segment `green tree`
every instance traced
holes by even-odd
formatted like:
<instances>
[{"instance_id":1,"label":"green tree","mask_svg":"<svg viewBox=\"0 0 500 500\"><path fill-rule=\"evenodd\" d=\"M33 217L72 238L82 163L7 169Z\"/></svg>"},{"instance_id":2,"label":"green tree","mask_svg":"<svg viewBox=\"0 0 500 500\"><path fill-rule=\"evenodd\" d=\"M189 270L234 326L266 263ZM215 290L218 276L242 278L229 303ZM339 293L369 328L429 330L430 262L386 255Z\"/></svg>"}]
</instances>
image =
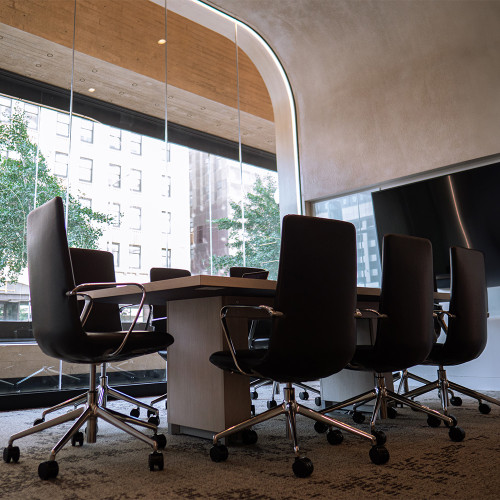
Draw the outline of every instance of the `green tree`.
<instances>
[{"instance_id":1,"label":"green tree","mask_svg":"<svg viewBox=\"0 0 500 500\"><path fill-rule=\"evenodd\" d=\"M27 122L23 112L15 111L8 123L0 125L0 284L17 281L20 274L27 265L26 238L26 219L29 212L34 208L35 184L37 189L36 200L37 207L55 196L60 196L66 201L66 191L58 179L49 172L45 158L29 137ZM86 248L96 248L98 239L103 235L102 225L110 222L111 218L107 215L93 211L81 205L77 199L70 194L68 212L68 241L70 246Z\"/></svg>"},{"instance_id":2,"label":"green tree","mask_svg":"<svg viewBox=\"0 0 500 500\"><path fill-rule=\"evenodd\" d=\"M275 194L277 187L275 179L270 176L258 177L250 192L246 194L243 204L244 210L243 215L241 205L233 201L229 202L233 216L219 219L213 221L217 226L218 230L228 230L228 237L226 245L229 251L229 255L216 256L212 257L215 272L223 271L227 275L231 266L261 267L269 271L271 279L276 279L278 268L280 245L280 219L279 206L275 199ZM243 260L243 240L245 244L245 264ZM242 219L244 223L244 234L242 228Z\"/></svg>"}]
</instances>

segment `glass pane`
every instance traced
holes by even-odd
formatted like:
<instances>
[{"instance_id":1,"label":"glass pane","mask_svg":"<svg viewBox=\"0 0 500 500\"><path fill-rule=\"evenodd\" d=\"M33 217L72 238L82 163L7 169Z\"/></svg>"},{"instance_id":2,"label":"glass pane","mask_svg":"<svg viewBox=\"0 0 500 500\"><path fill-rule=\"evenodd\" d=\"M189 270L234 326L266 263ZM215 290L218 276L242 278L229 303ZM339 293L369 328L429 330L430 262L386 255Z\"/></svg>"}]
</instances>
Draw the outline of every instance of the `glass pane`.
<instances>
[{"instance_id":1,"label":"glass pane","mask_svg":"<svg viewBox=\"0 0 500 500\"><path fill-rule=\"evenodd\" d=\"M347 221L352 223L356 227L357 241L357 280L358 286L373 287L380 287L381 279L380 252L379 254L377 235L374 215L370 192L364 192L313 203L313 215L327 218Z\"/></svg>"}]
</instances>

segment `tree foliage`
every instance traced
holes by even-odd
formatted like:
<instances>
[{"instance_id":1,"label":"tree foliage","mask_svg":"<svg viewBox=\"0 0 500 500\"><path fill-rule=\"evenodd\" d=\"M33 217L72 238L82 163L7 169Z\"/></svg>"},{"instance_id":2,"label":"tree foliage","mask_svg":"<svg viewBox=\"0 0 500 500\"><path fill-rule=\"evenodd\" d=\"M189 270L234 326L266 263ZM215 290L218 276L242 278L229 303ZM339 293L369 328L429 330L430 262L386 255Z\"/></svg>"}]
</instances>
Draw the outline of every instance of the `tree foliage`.
<instances>
[{"instance_id":1,"label":"tree foliage","mask_svg":"<svg viewBox=\"0 0 500 500\"><path fill-rule=\"evenodd\" d=\"M35 183L36 185L36 206L40 205L56 196L60 196L66 202L66 190L58 178L50 173L44 156L29 136L27 122L23 112L15 111L12 116L10 122L0 125L0 283L16 282L27 264L26 239L26 221L28 213L35 208ZM86 248L96 248L98 239L103 235L102 225L110 222L109 216L82 206L76 198L70 194L68 212L68 241L70 246Z\"/></svg>"},{"instance_id":2,"label":"tree foliage","mask_svg":"<svg viewBox=\"0 0 500 500\"><path fill-rule=\"evenodd\" d=\"M275 179L270 176L258 177L253 186L252 191L247 193L243 203L243 214L241 205L231 200L230 205L232 212L232 216L219 219L214 221L218 229L229 231L226 245L229 251L229 255L213 256L213 264L215 272L223 271L227 275L231 266L261 267L269 271L271 279L276 279L278 267L280 247L280 221L279 206L275 199L275 194L277 187ZM243 257L245 251L245 263ZM244 232L242 227L244 221ZM243 251L243 241L245 246Z\"/></svg>"}]
</instances>

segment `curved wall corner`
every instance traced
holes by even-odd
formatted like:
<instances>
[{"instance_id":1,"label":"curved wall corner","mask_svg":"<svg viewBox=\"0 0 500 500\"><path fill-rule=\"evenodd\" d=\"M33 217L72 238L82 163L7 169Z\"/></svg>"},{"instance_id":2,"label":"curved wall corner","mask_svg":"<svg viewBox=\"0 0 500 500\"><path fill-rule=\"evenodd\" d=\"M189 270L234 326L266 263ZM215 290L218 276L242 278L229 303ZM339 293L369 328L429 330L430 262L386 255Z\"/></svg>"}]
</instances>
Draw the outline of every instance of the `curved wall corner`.
<instances>
[{"instance_id":1,"label":"curved wall corner","mask_svg":"<svg viewBox=\"0 0 500 500\"><path fill-rule=\"evenodd\" d=\"M197 0L167 0L167 8L172 11L219 33L234 42L235 38L235 22L238 27L237 32L238 47L244 51L256 66L266 85L272 102L274 115L276 138L276 153L279 185L281 218L288 213L303 214L304 208L301 192L295 104L290 86L285 73L274 52L260 36L245 24L219 10L219 8ZM165 5L163 0L154 0L161 5Z\"/></svg>"}]
</instances>

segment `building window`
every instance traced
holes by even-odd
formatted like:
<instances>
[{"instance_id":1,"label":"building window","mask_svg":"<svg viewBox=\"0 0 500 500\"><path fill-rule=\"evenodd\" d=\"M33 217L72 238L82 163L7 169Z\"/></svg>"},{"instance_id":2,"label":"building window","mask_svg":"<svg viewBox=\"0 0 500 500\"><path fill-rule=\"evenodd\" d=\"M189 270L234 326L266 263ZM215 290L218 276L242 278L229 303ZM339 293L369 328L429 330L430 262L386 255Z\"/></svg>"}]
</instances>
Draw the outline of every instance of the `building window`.
<instances>
[{"instance_id":1,"label":"building window","mask_svg":"<svg viewBox=\"0 0 500 500\"><path fill-rule=\"evenodd\" d=\"M65 137L69 137L69 115L67 114L61 113L57 113L56 134L59 136Z\"/></svg>"},{"instance_id":2,"label":"building window","mask_svg":"<svg viewBox=\"0 0 500 500\"><path fill-rule=\"evenodd\" d=\"M93 160L88 158L81 157L79 165L79 180L86 182L92 182L93 174Z\"/></svg>"},{"instance_id":3,"label":"building window","mask_svg":"<svg viewBox=\"0 0 500 500\"><path fill-rule=\"evenodd\" d=\"M141 246L139 245L129 245L129 267L133 269L140 269L141 267Z\"/></svg>"},{"instance_id":4,"label":"building window","mask_svg":"<svg viewBox=\"0 0 500 500\"><path fill-rule=\"evenodd\" d=\"M133 229L140 230L141 228L141 224L142 212L141 207L137 207L133 206L134 207L130 207L129 214L129 218L130 228Z\"/></svg>"},{"instance_id":5,"label":"building window","mask_svg":"<svg viewBox=\"0 0 500 500\"><path fill-rule=\"evenodd\" d=\"M196 240L196 244L202 244L203 242L203 226L198 226L197 229Z\"/></svg>"},{"instance_id":6,"label":"building window","mask_svg":"<svg viewBox=\"0 0 500 500\"><path fill-rule=\"evenodd\" d=\"M39 107L31 104L25 103L25 117L29 126L27 127L33 130L38 130L39 114Z\"/></svg>"},{"instance_id":7,"label":"building window","mask_svg":"<svg viewBox=\"0 0 500 500\"><path fill-rule=\"evenodd\" d=\"M167 233L170 234L171 234L171 225L172 221L171 212L167 212L167 221L166 219L167 227Z\"/></svg>"},{"instance_id":8,"label":"building window","mask_svg":"<svg viewBox=\"0 0 500 500\"><path fill-rule=\"evenodd\" d=\"M113 219L114 220L110 224L114 227L120 227L121 223L121 208L119 203L110 203L109 206L109 214Z\"/></svg>"},{"instance_id":9,"label":"building window","mask_svg":"<svg viewBox=\"0 0 500 500\"><path fill-rule=\"evenodd\" d=\"M109 167L108 185L115 188L121 188L121 167L120 165L110 164Z\"/></svg>"},{"instance_id":10,"label":"building window","mask_svg":"<svg viewBox=\"0 0 500 500\"><path fill-rule=\"evenodd\" d=\"M142 136L136 135L131 138L130 145L130 150L132 154L141 155L142 155Z\"/></svg>"},{"instance_id":11,"label":"building window","mask_svg":"<svg viewBox=\"0 0 500 500\"><path fill-rule=\"evenodd\" d=\"M82 142L93 143L94 133L94 122L93 122L89 120L83 120L81 124L81 140Z\"/></svg>"},{"instance_id":12,"label":"building window","mask_svg":"<svg viewBox=\"0 0 500 500\"><path fill-rule=\"evenodd\" d=\"M55 155L54 174L60 177L67 177L68 173L68 153L56 152Z\"/></svg>"},{"instance_id":13,"label":"building window","mask_svg":"<svg viewBox=\"0 0 500 500\"><path fill-rule=\"evenodd\" d=\"M114 242L113 241L108 249L109 252L110 250L113 255L114 261L114 265L117 269L120 265L120 243Z\"/></svg>"},{"instance_id":14,"label":"building window","mask_svg":"<svg viewBox=\"0 0 500 500\"><path fill-rule=\"evenodd\" d=\"M80 205L85 208L92 209L92 199L83 197L80 197L79 200Z\"/></svg>"},{"instance_id":15,"label":"building window","mask_svg":"<svg viewBox=\"0 0 500 500\"><path fill-rule=\"evenodd\" d=\"M166 179L167 183L167 197L171 198L171 177L169 176L168 175Z\"/></svg>"},{"instance_id":16,"label":"building window","mask_svg":"<svg viewBox=\"0 0 500 500\"><path fill-rule=\"evenodd\" d=\"M11 113L12 101L11 99L6 97L0 96L0 122L6 122L6 123L10 122Z\"/></svg>"},{"instance_id":17,"label":"building window","mask_svg":"<svg viewBox=\"0 0 500 500\"><path fill-rule=\"evenodd\" d=\"M162 261L166 267L170 268L171 266L171 249L162 248L161 253L162 257Z\"/></svg>"},{"instance_id":18,"label":"building window","mask_svg":"<svg viewBox=\"0 0 500 500\"><path fill-rule=\"evenodd\" d=\"M116 150L121 150L122 135L122 131L119 129L111 129L110 132L110 148Z\"/></svg>"},{"instance_id":19,"label":"building window","mask_svg":"<svg viewBox=\"0 0 500 500\"><path fill-rule=\"evenodd\" d=\"M142 171L137 169L131 169L130 172L130 188L132 191L141 192L142 190Z\"/></svg>"}]
</instances>

